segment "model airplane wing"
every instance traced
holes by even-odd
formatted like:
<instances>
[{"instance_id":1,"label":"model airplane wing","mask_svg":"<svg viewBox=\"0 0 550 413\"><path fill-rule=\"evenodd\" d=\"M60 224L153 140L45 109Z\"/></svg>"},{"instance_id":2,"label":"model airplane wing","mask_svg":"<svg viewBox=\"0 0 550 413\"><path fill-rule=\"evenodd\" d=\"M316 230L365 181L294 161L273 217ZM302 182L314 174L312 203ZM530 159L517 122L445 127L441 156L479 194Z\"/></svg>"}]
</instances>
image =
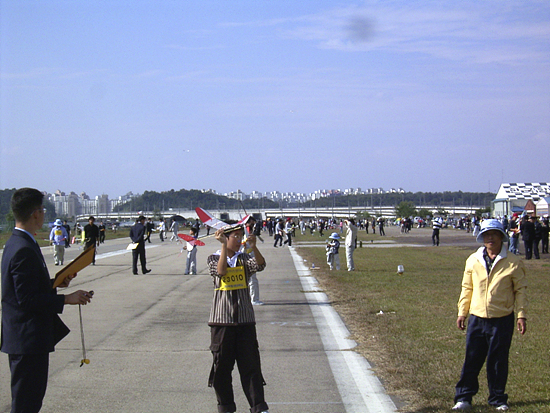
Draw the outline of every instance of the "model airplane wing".
<instances>
[{"instance_id":1,"label":"model airplane wing","mask_svg":"<svg viewBox=\"0 0 550 413\"><path fill-rule=\"evenodd\" d=\"M199 207L198 206L195 210L199 218L204 224L216 229L221 229L230 226L230 225L216 218L209 213L205 210ZM241 224L246 224L250 216L251 215L247 215L239 221L236 225Z\"/></svg>"},{"instance_id":2,"label":"model airplane wing","mask_svg":"<svg viewBox=\"0 0 550 413\"><path fill-rule=\"evenodd\" d=\"M220 229L228 225L228 224L214 217L209 213L205 210L199 207L198 206L195 210L199 218L204 224L216 229Z\"/></svg>"},{"instance_id":3,"label":"model airplane wing","mask_svg":"<svg viewBox=\"0 0 550 413\"><path fill-rule=\"evenodd\" d=\"M200 241L201 240L196 239L190 235L186 234L178 234L178 238L179 237L184 240L193 245L198 246L203 246L205 245L204 242Z\"/></svg>"}]
</instances>

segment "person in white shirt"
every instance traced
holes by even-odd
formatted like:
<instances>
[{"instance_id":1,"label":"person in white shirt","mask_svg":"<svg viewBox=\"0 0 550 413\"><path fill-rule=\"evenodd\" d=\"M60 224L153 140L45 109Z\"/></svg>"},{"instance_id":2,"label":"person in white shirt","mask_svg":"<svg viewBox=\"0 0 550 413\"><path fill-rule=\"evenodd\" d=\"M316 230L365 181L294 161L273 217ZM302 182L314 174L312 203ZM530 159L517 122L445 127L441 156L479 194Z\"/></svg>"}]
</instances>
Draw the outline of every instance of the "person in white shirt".
<instances>
[{"instance_id":1,"label":"person in white shirt","mask_svg":"<svg viewBox=\"0 0 550 413\"><path fill-rule=\"evenodd\" d=\"M344 221L346 233L345 242L347 263L348 271L354 271L355 267L353 259L353 255L356 245L357 234L358 230L353 219L349 219Z\"/></svg>"}]
</instances>

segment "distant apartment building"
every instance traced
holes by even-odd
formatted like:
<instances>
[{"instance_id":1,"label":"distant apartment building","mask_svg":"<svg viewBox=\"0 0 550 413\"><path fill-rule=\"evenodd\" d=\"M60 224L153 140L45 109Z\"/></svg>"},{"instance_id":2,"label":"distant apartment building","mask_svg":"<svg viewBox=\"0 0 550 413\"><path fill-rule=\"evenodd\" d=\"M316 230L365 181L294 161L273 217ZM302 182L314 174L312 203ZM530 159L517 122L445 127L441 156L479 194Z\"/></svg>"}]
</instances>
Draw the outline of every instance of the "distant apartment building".
<instances>
[{"instance_id":1,"label":"distant apartment building","mask_svg":"<svg viewBox=\"0 0 550 413\"><path fill-rule=\"evenodd\" d=\"M224 194L227 198L228 198L234 199L243 201L242 200L246 199L245 195L239 188L239 190L232 192Z\"/></svg>"},{"instance_id":2,"label":"distant apartment building","mask_svg":"<svg viewBox=\"0 0 550 413\"><path fill-rule=\"evenodd\" d=\"M132 192L114 199L109 199L108 195L104 194L91 199L84 191L79 195L73 192L67 195L58 189L54 194L49 194L48 199L55 207L56 216L71 218L80 215L90 215L107 214L112 212L116 205L122 204L131 200L134 196Z\"/></svg>"},{"instance_id":3,"label":"distant apartment building","mask_svg":"<svg viewBox=\"0 0 550 413\"><path fill-rule=\"evenodd\" d=\"M48 200L54 205L56 214L57 216L70 217L75 216L82 213L81 205L79 197L76 193L72 192L67 195L59 190L58 190L53 194L48 194Z\"/></svg>"}]
</instances>

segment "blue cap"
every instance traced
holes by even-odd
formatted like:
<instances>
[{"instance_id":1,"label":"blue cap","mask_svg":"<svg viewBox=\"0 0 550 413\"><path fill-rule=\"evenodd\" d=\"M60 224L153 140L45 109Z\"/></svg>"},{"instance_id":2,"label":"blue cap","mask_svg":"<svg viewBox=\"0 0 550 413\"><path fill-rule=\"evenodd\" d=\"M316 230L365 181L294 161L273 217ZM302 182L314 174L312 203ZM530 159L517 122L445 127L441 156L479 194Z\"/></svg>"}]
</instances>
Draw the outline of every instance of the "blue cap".
<instances>
[{"instance_id":1,"label":"blue cap","mask_svg":"<svg viewBox=\"0 0 550 413\"><path fill-rule=\"evenodd\" d=\"M483 243L483 234L488 231L495 230L500 231L503 235L503 241L506 242L508 241L508 235L504 229L502 224L499 220L495 219L487 219L482 222L480 231L475 240L479 243Z\"/></svg>"}]
</instances>

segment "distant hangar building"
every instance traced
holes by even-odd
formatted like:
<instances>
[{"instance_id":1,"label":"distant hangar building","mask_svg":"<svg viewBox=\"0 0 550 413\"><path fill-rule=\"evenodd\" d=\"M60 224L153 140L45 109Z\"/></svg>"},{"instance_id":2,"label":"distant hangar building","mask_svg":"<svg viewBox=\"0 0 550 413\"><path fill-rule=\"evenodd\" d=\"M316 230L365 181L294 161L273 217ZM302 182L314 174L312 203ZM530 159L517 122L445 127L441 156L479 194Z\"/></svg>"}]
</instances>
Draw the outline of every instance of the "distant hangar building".
<instances>
[{"instance_id":1,"label":"distant hangar building","mask_svg":"<svg viewBox=\"0 0 550 413\"><path fill-rule=\"evenodd\" d=\"M548 206L550 202L550 183L505 183L500 186L495 199L492 201L493 207L493 216L498 217L509 216L515 213L521 214L526 213L535 213L540 216L548 215L549 211Z\"/></svg>"}]
</instances>

